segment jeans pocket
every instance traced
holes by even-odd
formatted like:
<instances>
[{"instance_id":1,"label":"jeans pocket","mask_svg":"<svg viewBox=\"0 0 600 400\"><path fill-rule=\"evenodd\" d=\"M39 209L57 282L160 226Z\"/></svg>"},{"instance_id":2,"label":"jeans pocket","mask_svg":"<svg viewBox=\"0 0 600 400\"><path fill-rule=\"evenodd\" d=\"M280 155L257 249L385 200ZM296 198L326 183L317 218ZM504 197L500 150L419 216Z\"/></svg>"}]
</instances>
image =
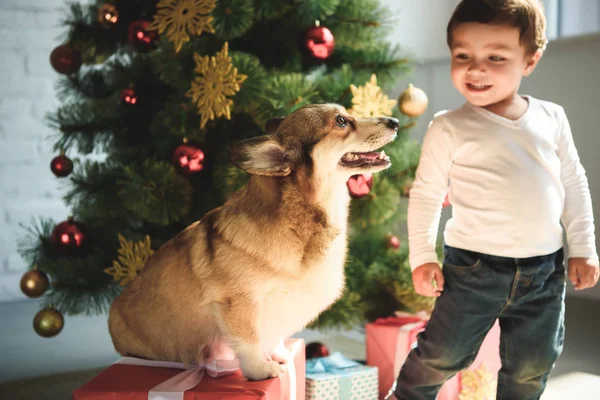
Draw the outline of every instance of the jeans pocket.
<instances>
[{"instance_id":1,"label":"jeans pocket","mask_svg":"<svg viewBox=\"0 0 600 400\"><path fill-rule=\"evenodd\" d=\"M462 249L445 246L443 266L444 267L456 272L473 272L479 269L482 265L482 261L479 253Z\"/></svg>"}]
</instances>

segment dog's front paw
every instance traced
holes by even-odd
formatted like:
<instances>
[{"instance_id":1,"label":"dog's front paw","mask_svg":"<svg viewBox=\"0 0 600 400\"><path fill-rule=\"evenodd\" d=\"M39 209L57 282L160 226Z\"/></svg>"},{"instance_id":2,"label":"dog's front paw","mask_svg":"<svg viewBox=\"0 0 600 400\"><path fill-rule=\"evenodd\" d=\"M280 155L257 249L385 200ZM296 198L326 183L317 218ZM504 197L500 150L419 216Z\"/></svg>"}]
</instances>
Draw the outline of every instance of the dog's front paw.
<instances>
[{"instance_id":1,"label":"dog's front paw","mask_svg":"<svg viewBox=\"0 0 600 400\"><path fill-rule=\"evenodd\" d=\"M251 363L241 363L241 369L244 376L250 380L262 380L277 377L285 373L286 369L285 365L282 365L275 361L268 361L263 361Z\"/></svg>"}]
</instances>

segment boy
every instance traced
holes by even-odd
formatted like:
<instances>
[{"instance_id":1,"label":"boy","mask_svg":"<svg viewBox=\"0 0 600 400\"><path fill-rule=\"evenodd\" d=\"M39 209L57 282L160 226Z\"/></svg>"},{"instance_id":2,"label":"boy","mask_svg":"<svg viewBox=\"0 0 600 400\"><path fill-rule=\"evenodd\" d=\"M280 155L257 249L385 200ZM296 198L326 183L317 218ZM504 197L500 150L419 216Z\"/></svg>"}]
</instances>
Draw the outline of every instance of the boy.
<instances>
[{"instance_id":1,"label":"boy","mask_svg":"<svg viewBox=\"0 0 600 400\"><path fill-rule=\"evenodd\" d=\"M430 321L403 366L391 398L406 400L434 400L442 384L452 376L472 363L485 336L496 320L500 322L502 367L498 375L497 400L527 400L540 398L551 370L562 349L564 333L565 273L562 248L563 226L566 232L569 247L568 276L577 290L595 286L599 273L591 201L587 179L577 153L563 107L517 93L522 78L533 72L545 48L545 18L538 0L463 0L456 8L447 28L448 42L452 56L451 73L454 86L468 100L461 108L436 115L426 134L415 180L410 194L408 217L410 260L416 293L427 296L438 296ZM444 269L438 265L435 245L442 203L448 191L453 215L444 228Z\"/></svg>"}]
</instances>

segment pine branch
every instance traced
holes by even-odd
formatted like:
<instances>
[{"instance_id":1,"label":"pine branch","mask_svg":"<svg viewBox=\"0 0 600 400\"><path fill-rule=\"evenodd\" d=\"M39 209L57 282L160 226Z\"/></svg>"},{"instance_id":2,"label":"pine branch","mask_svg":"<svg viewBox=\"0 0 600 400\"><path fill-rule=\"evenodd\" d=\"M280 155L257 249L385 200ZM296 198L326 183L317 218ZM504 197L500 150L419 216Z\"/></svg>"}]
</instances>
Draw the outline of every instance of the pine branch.
<instances>
[{"instance_id":1,"label":"pine branch","mask_svg":"<svg viewBox=\"0 0 600 400\"><path fill-rule=\"evenodd\" d=\"M141 168L134 166L125 167L125 179L119 182L120 189L118 195L126 209L141 219L155 224L166 225L177 221L189 212L191 205L192 188L185 178L177 174L173 167L165 162L154 162L146 160Z\"/></svg>"}]
</instances>

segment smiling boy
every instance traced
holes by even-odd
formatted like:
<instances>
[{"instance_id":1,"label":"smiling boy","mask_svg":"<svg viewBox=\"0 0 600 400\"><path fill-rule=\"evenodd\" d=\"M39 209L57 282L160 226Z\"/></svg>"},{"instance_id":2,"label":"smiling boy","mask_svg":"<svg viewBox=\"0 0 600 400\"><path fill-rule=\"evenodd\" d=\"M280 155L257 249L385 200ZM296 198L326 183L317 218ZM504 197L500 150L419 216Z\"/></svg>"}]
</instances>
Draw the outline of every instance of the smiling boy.
<instances>
[{"instance_id":1,"label":"smiling boy","mask_svg":"<svg viewBox=\"0 0 600 400\"><path fill-rule=\"evenodd\" d=\"M472 363L486 334L498 318L501 329L500 352L502 367L498 375L497 400L522 400L539 399L545 388L548 376L562 350L564 334L564 303L566 275L564 264L563 235L566 231L568 246L568 277L577 290L595 286L599 273L591 200L585 171L580 162L564 109L558 105L518 93L522 77L530 75L542 57L546 44L545 19L541 5L535 0L463 0L456 8L447 28L448 42L452 54L451 71L453 85L467 100L459 109L437 114L426 132L416 177L410 193L408 220L410 261L415 289L421 295L438 297L430 320L400 372L392 398L407 400L434 400L442 383ZM452 217L444 227L444 269L439 266L435 246L443 199L447 192L452 206Z\"/></svg>"}]
</instances>

